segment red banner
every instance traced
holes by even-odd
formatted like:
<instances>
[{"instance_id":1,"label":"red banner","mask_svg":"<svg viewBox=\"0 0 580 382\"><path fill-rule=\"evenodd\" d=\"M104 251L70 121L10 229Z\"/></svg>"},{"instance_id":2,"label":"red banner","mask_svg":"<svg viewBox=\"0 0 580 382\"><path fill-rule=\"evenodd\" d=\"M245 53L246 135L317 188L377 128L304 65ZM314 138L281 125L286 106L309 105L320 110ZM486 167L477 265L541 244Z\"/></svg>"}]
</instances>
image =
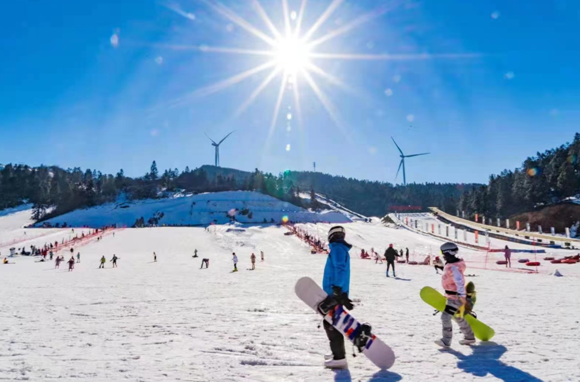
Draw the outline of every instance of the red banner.
<instances>
[{"instance_id":1,"label":"red banner","mask_svg":"<svg viewBox=\"0 0 580 382\"><path fill-rule=\"evenodd\" d=\"M478 243L478 235L479 237L478 231L474 231L475 237L475 243Z\"/></svg>"}]
</instances>

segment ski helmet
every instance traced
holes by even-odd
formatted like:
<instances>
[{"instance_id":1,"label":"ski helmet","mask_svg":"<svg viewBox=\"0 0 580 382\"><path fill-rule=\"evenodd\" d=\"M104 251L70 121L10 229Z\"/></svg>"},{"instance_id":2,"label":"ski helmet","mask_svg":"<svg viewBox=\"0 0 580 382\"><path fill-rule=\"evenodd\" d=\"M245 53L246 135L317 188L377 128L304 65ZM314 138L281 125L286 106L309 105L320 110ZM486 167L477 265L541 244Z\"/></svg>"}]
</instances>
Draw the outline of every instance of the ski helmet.
<instances>
[{"instance_id":1,"label":"ski helmet","mask_svg":"<svg viewBox=\"0 0 580 382\"><path fill-rule=\"evenodd\" d=\"M447 256L451 256L455 257L458 253L459 249L455 243L451 242L445 242L440 248L441 252L445 257Z\"/></svg>"},{"instance_id":2,"label":"ski helmet","mask_svg":"<svg viewBox=\"0 0 580 382\"><path fill-rule=\"evenodd\" d=\"M333 226L329 231L328 235L328 239L329 243L331 243L337 240L346 238L345 237L345 229L341 226Z\"/></svg>"}]
</instances>

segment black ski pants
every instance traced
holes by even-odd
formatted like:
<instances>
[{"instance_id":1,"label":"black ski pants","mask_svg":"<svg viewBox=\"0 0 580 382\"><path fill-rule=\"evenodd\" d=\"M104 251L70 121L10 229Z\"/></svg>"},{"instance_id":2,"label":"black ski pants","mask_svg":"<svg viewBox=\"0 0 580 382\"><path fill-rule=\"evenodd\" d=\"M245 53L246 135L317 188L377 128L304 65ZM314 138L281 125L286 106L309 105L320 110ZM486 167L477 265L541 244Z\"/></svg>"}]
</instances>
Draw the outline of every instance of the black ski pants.
<instances>
[{"instance_id":1,"label":"black ski pants","mask_svg":"<svg viewBox=\"0 0 580 382\"><path fill-rule=\"evenodd\" d=\"M337 360L343 359L346 357L345 344L344 336L336 329L329 323L325 319L323 322L323 326L329 340L330 348L334 359Z\"/></svg>"},{"instance_id":2,"label":"black ski pants","mask_svg":"<svg viewBox=\"0 0 580 382\"><path fill-rule=\"evenodd\" d=\"M395 274L395 262L393 261L387 261L387 274L388 276L389 269L392 267L393 274Z\"/></svg>"}]
</instances>

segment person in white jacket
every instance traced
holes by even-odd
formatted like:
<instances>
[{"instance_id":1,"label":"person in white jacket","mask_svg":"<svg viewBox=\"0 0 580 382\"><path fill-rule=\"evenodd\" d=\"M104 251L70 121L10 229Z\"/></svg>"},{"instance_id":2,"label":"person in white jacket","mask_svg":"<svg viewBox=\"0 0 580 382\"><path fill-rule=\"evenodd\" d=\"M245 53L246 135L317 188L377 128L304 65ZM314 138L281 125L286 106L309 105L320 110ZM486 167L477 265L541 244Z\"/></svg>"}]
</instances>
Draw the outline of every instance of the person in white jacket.
<instances>
[{"instance_id":1,"label":"person in white jacket","mask_svg":"<svg viewBox=\"0 0 580 382\"><path fill-rule=\"evenodd\" d=\"M233 260L234 268L233 272L237 272L238 270L237 268L238 258L237 256L234 251L233 256Z\"/></svg>"}]
</instances>

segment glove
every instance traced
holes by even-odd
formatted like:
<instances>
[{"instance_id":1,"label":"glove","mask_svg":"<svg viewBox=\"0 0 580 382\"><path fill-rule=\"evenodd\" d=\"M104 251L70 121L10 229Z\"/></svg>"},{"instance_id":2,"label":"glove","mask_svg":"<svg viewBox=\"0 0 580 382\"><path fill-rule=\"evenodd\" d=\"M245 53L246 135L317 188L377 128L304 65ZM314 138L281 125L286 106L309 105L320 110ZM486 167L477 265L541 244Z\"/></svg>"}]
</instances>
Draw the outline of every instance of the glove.
<instances>
[{"instance_id":1,"label":"glove","mask_svg":"<svg viewBox=\"0 0 580 382\"><path fill-rule=\"evenodd\" d=\"M343 306L348 310L352 310L354 307L352 300L348 297L347 293L342 292L342 291L341 287L335 286L333 286L333 296L337 303Z\"/></svg>"}]
</instances>

